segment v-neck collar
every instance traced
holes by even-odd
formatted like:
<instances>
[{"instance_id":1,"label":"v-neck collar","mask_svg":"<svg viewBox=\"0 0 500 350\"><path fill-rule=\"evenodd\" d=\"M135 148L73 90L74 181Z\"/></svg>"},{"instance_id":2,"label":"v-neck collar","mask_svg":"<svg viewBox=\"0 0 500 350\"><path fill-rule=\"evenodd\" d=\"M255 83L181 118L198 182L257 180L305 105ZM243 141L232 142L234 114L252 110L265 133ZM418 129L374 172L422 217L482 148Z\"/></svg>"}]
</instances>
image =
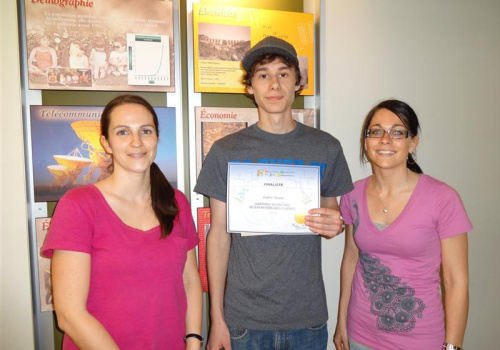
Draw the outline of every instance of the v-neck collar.
<instances>
[{"instance_id":1,"label":"v-neck collar","mask_svg":"<svg viewBox=\"0 0 500 350\"><path fill-rule=\"evenodd\" d=\"M90 184L91 188L96 192L98 198L107 212L109 213L110 218L112 218L117 224L121 226L125 229L130 232L137 233L142 235L146 235L153 234L159 232L160 226L158 225L147 230L142 230L138 228L133 227L125 223L116 213L109 204L103 194L95 184Z\"/></svg>"},{"instance_id":2,"label":"v-neck collar","mask_svg":"<svg viewBox=\"0 0 500 350\"><path fill-rule=\"evenodd\" d=\"M370 214L368 209L367 192L367 187L369 182L373 175L367 178L363 188L362 199L363 210L364 220L369 223L368 225L372 231L379 235L391 233L392 229L397 226L399 222L403 220L418 195L421 184L424 180L425 174L420 174L419 178L415 187L408 201L403 209L393 222L386 227L382 230L378 229L371 219Z\"/></svg>"}]
</instances>

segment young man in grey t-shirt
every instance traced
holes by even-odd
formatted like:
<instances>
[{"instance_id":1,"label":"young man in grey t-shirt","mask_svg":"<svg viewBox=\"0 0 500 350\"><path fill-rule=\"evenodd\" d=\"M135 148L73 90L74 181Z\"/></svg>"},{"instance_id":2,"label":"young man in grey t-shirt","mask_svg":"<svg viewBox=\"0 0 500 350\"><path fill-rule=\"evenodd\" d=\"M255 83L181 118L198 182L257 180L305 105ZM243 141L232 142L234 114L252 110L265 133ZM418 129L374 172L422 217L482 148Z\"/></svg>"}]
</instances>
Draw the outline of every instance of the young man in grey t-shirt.
<instances>
[{"instance_id":1,"label":"young man in grey t-shirt","mask_svg":"<svg viewBox=\"0 0 500 350\"><path fill-rule=\"evenodd\" d=\"M281 349L325 349L327 344L327 333L326 324L328 317L321 267L321 236L331 238L342 232L343 224L336 197L348 192L353 188L351 178L339 141L327 133L301 124L292 119L292 103L301 89L297 53L291 44L275 37L267 37L250 49L242 60L242 65L246 72L244 81L248 95L253 98L258 108L259 116L258 123L217 141L211 149L204 163L194 190L210 198L211 216L211 225L207 240L207 262L210 292L211 326L207 348L211 350L226 349L273 349L277 346ZM265 163L305 165L319 165L321 170L321 208L311 209L305 219L305 223L316 235L278 235L242 236L238 233L228 234L226 225L227 162Z\"/></svg>"}]
</instances>

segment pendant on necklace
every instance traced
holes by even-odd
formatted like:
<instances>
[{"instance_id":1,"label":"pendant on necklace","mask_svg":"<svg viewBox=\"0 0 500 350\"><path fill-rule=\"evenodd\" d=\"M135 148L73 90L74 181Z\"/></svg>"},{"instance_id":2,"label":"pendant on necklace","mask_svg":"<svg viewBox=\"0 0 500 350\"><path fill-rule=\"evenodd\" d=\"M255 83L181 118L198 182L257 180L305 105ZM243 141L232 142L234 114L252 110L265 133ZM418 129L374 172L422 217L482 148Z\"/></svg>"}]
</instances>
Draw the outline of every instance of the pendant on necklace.
<instances>
[{"instance_id":1,"label":"pendant on necklace","mask_svg":"<svg viewBox=\"0 0 500 350\"><path fill-rule=\"evenodd\" d=\"M387 208L383 208L383 213L388 213L388 212Z\"/></svg>"}]
</instances>

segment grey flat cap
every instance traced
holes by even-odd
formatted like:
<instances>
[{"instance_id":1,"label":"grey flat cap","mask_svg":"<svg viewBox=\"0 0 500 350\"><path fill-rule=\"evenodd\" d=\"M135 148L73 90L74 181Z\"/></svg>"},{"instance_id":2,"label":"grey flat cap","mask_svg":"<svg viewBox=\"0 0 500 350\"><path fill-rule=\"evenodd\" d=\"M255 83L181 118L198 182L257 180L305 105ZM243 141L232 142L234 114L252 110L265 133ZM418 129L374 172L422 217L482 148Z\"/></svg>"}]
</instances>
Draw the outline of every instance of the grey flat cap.
<instances>
[{"instance_id":1,"label":"grey flat cap","mask_svg":"<svg viewBox=\"0 0 500 350\"><path fill-rule=\"evenodd\" d=\"M272 54L279 55L285 58L292 63L296 64L298 66L299 63L296 50L291 44L286 41L273 36L268 36L253 46L245 55L242 60L242 65L244 69L248 72L251 68L256 59L264 55L268 54Z\"/></svg>"}]
</instances>

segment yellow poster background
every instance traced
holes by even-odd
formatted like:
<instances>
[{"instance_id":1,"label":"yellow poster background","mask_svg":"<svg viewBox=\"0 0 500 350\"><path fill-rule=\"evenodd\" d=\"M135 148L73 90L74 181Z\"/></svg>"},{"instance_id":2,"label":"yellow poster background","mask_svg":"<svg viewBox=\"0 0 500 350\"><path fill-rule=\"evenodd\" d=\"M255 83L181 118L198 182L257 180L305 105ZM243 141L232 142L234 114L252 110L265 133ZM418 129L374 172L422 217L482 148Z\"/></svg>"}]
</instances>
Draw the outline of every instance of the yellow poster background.
<instances>
[{"instance_id":1,"label":"yellow poster background","mask_svg":"<svg viewBox=\"0 0 500 350\"><path fill-rule=\"evenodd\" d=\"M304 87L301 95L314 95L314 15L305 13L208 5L193 3L195 90L196 92L245 93L242 78L244 73L240 62L248 49L267 36L275 36L290 42L295 48L298 54Z\"/></svg>"}]
</instances>

